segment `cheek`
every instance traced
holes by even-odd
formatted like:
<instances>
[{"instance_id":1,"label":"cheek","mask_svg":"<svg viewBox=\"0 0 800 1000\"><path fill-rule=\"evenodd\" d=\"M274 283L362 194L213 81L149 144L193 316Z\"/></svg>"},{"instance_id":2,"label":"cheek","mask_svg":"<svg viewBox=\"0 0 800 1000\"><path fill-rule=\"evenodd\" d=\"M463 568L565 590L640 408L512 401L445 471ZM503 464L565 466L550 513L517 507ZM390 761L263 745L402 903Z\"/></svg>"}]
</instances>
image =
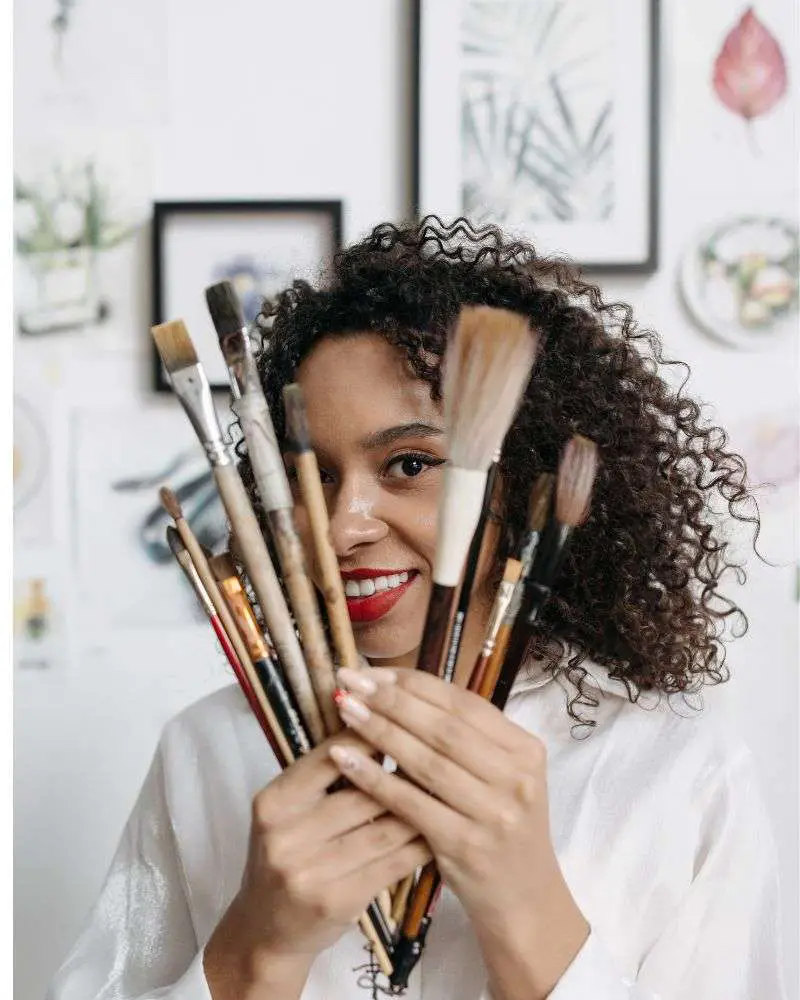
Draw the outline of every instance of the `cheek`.
<instances>
[{"instance_id":1,"label":"cheek","mask_svg":"<svg viewBox=\"0 0 800 1000\"><path fill-rule=\"evenodd\" d=\"M431 568L434 562L437 537L438 497L427 495L423 497L406 498L402 511L397 512L394 519L394 528L403 535L414 550Z\"/></svg>"}]
</instances>

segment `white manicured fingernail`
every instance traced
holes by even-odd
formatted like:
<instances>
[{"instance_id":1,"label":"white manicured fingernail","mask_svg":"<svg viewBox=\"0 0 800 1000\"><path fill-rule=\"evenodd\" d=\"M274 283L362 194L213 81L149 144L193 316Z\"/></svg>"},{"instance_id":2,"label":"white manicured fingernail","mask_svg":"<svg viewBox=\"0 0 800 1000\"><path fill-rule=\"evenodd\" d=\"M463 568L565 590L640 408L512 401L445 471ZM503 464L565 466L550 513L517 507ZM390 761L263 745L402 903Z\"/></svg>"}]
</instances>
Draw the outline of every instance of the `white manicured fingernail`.
<instances>
[{"instance_id":1,"label":"white manicured fingernail","mask_svg":"<svg viewBox=\"0 0 800 1000\"><path fill-rule=\"evenodd\" d=\"M360 723L369 721L371 714L370 710L362 702L343 691L336 691L335 699L341 718L346 724L356 726Z\"/></svg>"},{"instance_id":2,"label":"white manicured fingernail","mask_svg":"<svg viewBox=\"0 0 800 1000\"><path fill-rule=\"evenodd\" d=\"M331 758L342 770L349 771L354 771L358 769L360 765L360 756L358 753L340 745L333 745L329 750L329 754Z\"/></svg>"},{"instance_id":3,"label":"white manicured fingernail","mask_svg":"<svg viewBox=\"0 0 800 1000\"><path fill-rule=\"evenodd\" d=\"M374 694L377 690L377 684L368 671L359 671L348 668L343 668L338 671L337 679L339 684L353 691L366 695Z\"/></svg>"}]
</instances>

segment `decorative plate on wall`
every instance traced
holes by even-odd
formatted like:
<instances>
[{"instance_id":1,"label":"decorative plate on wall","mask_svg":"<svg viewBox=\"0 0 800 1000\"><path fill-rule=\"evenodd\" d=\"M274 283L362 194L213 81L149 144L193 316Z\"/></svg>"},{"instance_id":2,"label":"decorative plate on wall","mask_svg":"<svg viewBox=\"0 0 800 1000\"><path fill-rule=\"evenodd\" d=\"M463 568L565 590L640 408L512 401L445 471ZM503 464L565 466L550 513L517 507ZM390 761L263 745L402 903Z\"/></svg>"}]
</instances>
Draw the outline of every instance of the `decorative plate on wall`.
<instances>
[{"instance_id":1,"label":"decorative plate on wall","mask_svg":"<svg viewBox=\"0 0 800 1000\"><path fill-rule=\"evenodd\" d=\"M796 223L781 218L748 216L720 222L704 232L685 253L680 264L679 284L684 303L695 322L707 333L737 348L756 351L797 332L798 288L798 229Z\"/></svg>"}]
</instances>

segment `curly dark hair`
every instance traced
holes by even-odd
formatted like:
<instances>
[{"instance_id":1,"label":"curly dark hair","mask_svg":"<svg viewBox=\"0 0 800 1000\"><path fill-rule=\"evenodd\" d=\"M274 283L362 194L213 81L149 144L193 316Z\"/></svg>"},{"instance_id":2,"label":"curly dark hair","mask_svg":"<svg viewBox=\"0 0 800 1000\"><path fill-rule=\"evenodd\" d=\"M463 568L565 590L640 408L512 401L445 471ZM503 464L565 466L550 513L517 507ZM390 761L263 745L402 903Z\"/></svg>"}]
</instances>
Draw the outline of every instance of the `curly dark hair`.
<instances>
[{"instance_id":1,"label":"curly dark hair","mask_svg":"<svg viewBox=\"0 0 800 1000\"><path fill-rule=\"evenodd\" d=\"M463 304L484 304L524 313L541 334L539 356L520 410L506 438L499 470L504 489L501 515L507 528L495 557L497 575L526 525L527 501L534 480L542 471L555 471L561 451L571 434L580 433L597 442L601 463L589 518L575 536L550 600L538 624L534 646L549 672L565 677L575 690L566 708L576 723L595 725L576 709L599 705L584 685L587 659L606 667L635 703L643 691L686 694L728 680L723 637L744 633L748 622L739 607L717 591L722 575L731 570L743 581L744 567L733 559L719 514L724 513L759 528L757 507L747 489L744 459L726 450L727 436L721 428L703 425L701 406L682 392L690 371L675 390L658 371L666 364L657 334L637 328L629 305L605 302L597 285L586 282L568 261L540 256L530 244L511 240L494 227L476 229L464 218L447 225L433 215L412 226L378 225L368 237L339 253L322 288L300 281L265 303L257 322L264 336L257 360L280 440L285 432L280 394L305 356L321 338L367 331L377 332L402 353L415 376L429 383L434 399L440 395L440 366L448 331ZM252 489L252 477L245 461L243 472Z\"/></svg>"}]
</instances>

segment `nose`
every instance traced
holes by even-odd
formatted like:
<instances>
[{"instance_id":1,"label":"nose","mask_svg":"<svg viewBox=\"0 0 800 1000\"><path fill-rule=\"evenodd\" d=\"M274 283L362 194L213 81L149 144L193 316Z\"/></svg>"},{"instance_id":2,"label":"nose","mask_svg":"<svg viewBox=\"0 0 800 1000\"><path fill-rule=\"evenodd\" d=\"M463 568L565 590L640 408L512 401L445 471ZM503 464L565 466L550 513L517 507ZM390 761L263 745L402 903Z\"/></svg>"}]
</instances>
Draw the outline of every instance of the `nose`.
<instances>
[{"instance_id":1,"label":"nose","mask_svg":"<svg viewBox=\"0 0 800 1000\"><path fill-rule=\"evenodd\" d=\"M333 498L329 503L330 535L332 544L338 558L343 559L352 554L361 547L375 543L381 540L388 534L389 528L377 509L377 498L374 490L367 489L356 479L342 481Z\"/></svg>"}]
</instances>

